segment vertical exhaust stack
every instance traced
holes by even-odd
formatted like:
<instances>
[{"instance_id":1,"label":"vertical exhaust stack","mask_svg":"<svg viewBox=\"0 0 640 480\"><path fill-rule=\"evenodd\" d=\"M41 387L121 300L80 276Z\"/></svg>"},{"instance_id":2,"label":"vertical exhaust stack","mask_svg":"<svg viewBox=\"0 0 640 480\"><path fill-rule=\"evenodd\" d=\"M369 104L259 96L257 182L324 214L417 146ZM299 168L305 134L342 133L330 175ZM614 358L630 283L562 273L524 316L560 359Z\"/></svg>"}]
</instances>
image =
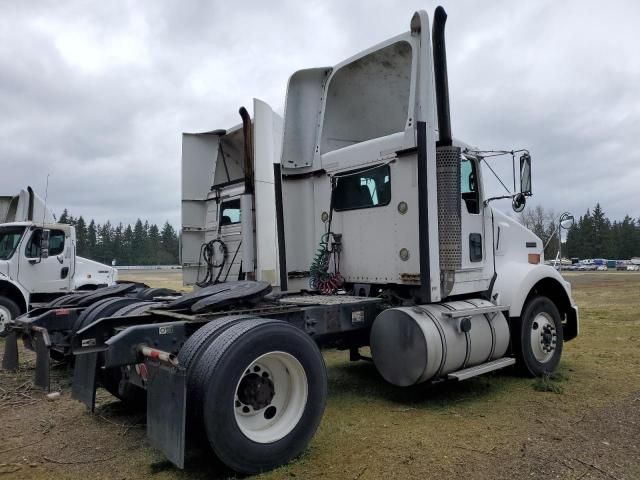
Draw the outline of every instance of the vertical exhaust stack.
<instances>
[{"instance_id":1,"label":"vertical exhaust stack","mask_svg":"<svg viewBox=\"0 0 640 480\"><path fill-rule=\"evenodd\" d=\"M434 72L439 138L436 150L436 170L437 176L439 252L441 275L441 289L443 298L447 297L452 291L455 281L455 271L461 268L462 258L461 225L461 202L460 179L461 149L453 146L451 127L445 40L444 35L447 15L443 7L439 6L435 10L432 34Z\"/></svg>"},{"instance_id":2,"label":"vertical exhaust stack","mask_svg":"<svg viewBox=\"0 0 640 480\"><path fill-rule=\"evenodd\" d=\"M447 19L447 15L443 7L439 6L435 9L432 36L432 41L436 97L439 137L438 146L452 146L452 141L449 100L448 79L445 39L445 24Z\"/></svg>"},{"instance_id":3,"label":"vertical exhaust stack","mask_svg":"<svg viewBox=\"0 0 640 480\"><path fill-rule=\"evenodd\" d=\"M28 203L27 220L29 221L33 221L34 219L34 193L33 189L29 186L28 185L27 189L29 197L28 199Z\"/></svg>"}]
</instances>

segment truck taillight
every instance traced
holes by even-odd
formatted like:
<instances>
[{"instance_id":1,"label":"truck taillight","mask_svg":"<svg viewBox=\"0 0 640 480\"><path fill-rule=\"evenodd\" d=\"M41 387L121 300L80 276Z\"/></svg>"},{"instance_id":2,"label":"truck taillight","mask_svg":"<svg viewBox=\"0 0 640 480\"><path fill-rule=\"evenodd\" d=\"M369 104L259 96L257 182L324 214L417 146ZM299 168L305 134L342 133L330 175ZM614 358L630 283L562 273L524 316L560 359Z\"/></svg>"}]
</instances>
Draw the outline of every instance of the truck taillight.
<instances>
[{"instance_id":1,"label":"truck taillight","mask_svg":"<svg viewBox=\"0 0 640 480\"><path fill-rule=\"evenodd\" d=\"M530 253L528 255L528 263L533 264L539 264L540 262L540 254L536 254Z\"/></svg>"}]
</instances>

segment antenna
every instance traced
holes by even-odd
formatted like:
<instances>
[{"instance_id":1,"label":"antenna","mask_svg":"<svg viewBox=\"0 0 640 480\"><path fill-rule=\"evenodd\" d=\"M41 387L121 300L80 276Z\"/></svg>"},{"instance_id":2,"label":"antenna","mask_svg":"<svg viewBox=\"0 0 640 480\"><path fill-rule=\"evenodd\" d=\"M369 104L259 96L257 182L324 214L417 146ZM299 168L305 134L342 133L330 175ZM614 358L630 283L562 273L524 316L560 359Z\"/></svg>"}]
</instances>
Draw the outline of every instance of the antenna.
<instances>
[{"instance_id":1,"label":"antenna","mask_svg":"<svg viewBox=\"0 0 640 480\"><path fill-rule=\"evenodd\" d=\"M44 207L43 214L42 227L44 230L45 223L47 204L48 193L48 189L49 179L50 173L48 173L46 178L45 197Z\"/></svg>"}]
</instances>

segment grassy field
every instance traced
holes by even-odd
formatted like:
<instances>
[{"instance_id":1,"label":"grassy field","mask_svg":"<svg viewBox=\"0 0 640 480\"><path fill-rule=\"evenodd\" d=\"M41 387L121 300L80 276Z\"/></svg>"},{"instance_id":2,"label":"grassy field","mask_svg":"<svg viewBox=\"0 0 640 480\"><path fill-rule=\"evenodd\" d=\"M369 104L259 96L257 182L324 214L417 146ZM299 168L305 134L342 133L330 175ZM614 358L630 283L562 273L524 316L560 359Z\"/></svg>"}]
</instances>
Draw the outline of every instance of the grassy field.
<instances>
[{"instance_id":1,"label":"grassy field","mask_svg":"<svg viewBox=\"0 0 640 480\"><path fill-rule=\"evenodd\" d=\"M262 479L298 478L359 479L396 478L495 478L640 479L640 274L573 273L568 275L581 313L581 336L566 345L559 372L546 381L527 379L505 371L459 383L448 383L404 389L386 385L369 362L350 363L345 352L325 352L329 377L329 397L325 417L309 449L293 463L258 477ZM0 476L4 478L42 478L195 479L227 478L231 474L213 462L207 452L195 452L184 471L177 470L145 442L143 412L125 412L109 394L99 391L97 415L89 415L83 407L70 399L68 371L61 367L54 370L54 386L63 392L59 401L47 401L30 384L34 365L32 356L24 355L21 370L16 374L0 373ZM181 287L180 272L134 272L119 275L155 286Z\"/></svg>"}]
</instances>

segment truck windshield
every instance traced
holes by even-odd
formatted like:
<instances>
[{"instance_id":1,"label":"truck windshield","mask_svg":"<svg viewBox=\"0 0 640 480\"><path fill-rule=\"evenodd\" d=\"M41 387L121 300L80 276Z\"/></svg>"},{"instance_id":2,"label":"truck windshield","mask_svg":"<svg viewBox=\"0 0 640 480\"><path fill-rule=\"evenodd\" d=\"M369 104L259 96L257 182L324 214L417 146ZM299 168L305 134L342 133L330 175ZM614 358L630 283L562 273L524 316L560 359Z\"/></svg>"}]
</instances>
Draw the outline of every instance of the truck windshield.
<instances>
[{"instance_id":1,"label":"truck windshield","mask_svg":"<svg viewBox=\"0 0 640 480\"><path fill-rule=\"evenodd\" d=\"M0 260L7 260L11 258L15 251L21 239L26 227L18 226L13 226L11 227L0 227Z\"/></svg>"}]
</instances>

